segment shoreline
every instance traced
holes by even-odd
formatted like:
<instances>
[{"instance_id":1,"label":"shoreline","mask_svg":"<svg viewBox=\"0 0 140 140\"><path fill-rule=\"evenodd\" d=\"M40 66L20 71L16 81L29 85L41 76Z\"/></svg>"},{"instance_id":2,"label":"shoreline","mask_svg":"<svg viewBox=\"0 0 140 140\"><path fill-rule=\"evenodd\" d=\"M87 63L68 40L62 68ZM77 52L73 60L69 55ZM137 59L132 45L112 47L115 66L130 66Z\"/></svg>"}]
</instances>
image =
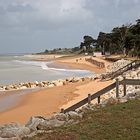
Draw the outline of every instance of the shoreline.
<instances>
[{"instance_id":1,"label":"shoreline","mask_svg":"<svg viewBox=\"0 0 140 140\"><path fill-rule=\"evenodd\" d=\"M66 108L76 103L86 97L89 93L93 93L99 91L100 89L105 87L111 83L112 81L105 82L101 82L97 80L93 81L92 81L86 80L88 81L82 82L74 83L60 87L56 87L48 89L41 90L36 92L33 92L29 94L23 95L19 102L18 103L15 107L4 112L0 113L0 124L3 124L13 122L17 122L23 124L27 123L27 122L31 116L40 116L49 117L53 115L55 113L60 112L61 107L62 108Z\"/></svg>"},{"instance_id":2,"label":"shoreline","mask_svg":"<svg viewBox=\"0 0 140 140\"><path fill-rule=\"evenodd\" d=\"M47 117L51 115L55 112L59 112L62 107L66 108L66 107L70 106L75 103L82 99L88 95L88 93L93 93L108 85L112 81L106 82L102 82L95 80L90 80L88 79L83 82L81 81L73 83L71 83L67 85L57 86L50 88L44 89L22 96L21 100L16 107L15 107L4 112L0 113L0 124L3 124L13 122L18 122L22 123L22 124L27 122L31 116L45 116ZM60 58L57 60L55 60L55 63L62 64L72 68L80 69L80 66L82 70L88 69L89 71L89 67L92 67L92 71L102 73L102 70L104 73L104 70L98 68L92 64L85 62L85 57L83 57L83 61L82 61L78 64L74 62L76 58L71 58ZM78 57L80 60L79 55Z\"/></svg>"},{"instance_id":3,"label":"shoreline","mask_svg":"<svg viewBox=\"0 0 140 140\"><path fill-rule=\"evenodd\" d=\"M24 124L28 121L31 116L44 116L48 117L54 113L60 111L60 107L64 104L71 100L75 97L77 96L79 96L74 93L74 91L78 90L75 88L83 83L79 83L73 84L74 83L61 87L55 87L38 91L39 92L33 92L29 94L24 95L21 99L17 106L13 107L13 108L0 113L0 124L10 123L12 119L12 122L20 122L18 123ZM10 119L9 117L10 115Z\"/></svg>"}]
</instances>

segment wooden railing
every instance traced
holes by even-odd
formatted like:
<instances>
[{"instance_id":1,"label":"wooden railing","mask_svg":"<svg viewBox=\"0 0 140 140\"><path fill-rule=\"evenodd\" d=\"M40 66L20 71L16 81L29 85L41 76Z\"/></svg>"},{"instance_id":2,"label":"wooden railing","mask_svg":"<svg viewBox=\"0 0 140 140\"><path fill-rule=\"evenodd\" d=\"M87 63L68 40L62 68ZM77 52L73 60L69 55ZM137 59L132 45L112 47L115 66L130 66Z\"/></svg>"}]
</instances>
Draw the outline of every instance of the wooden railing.
<instances>
[{"instance_id":1,"label":"wooden railing","mask_svg":"<svg viewBox=\"0 0 140 140\"><path fill-rule=\"evenodd\" d=\"M91 58L86 58L85 60L99 67L100 68L105 68L105 66L104 62L100 62Z\"/></svg>"},{"instance_id":2,"label":"wooden railing","mask_svg":"<svg viewBox=\"0 0 140 140\"><path fill-rule=\"evenodd\" d=\"M140 61L138 60L136 60L132 62L122 68L121 68L118 70L114 72L106 74L102 76L102 79L112 79L118 76L123 74L125 72L134 68L136 68L140 66Z\"/></svg>"},{"instance_id":3,"label":"wooden railing","mask_svg":"<svg viewBox=\"0 0 140 140\"><path fill-rule=\"evenodd\" d=\"M117 81L112 84L93 94L91 95L92 94L88 94L88 97L75 104L70 107L66 109L61 109L61 113L65 113L71 111L73 111L81 107L86 104L90 104L92 100L97 99L98 105L101 101L101 98L100 97L105 94L106 94L111 90L115 88L116 88L116 96L118 99L119 95L119 85L123 85L123 93L125 97L126 95L126 86L129 85L140 85L140 79L125 79L125 76L124 79L121 81L120 82L117 78L116 80Z\"/></svg>"}]
</instances>

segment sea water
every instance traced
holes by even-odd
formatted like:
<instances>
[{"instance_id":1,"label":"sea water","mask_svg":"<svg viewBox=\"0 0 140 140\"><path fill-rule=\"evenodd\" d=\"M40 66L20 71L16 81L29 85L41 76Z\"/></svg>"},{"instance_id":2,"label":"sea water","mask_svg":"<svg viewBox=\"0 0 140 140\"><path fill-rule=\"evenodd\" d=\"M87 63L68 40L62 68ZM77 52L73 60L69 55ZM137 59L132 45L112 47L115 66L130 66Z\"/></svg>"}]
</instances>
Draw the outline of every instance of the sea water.
<instances>
[{"instance_id":1,"label":"sea water","mask_svg":"<svg viewBox=\"0 0 140 140\"><path fill-rule=\"evenodd\" d=\"M50 81L52 80L63 79L70 77L78 76L81 77L88 76L94 74L89 71L85 70L71 69L70 68L59 65L59 67L53 62L46 62L32 61L31 58L25 56L17 55L18 56L12 55L2 55L4 56L0 56L0 85L4 85L16 83L25 82L30 82L47 80Z\"/></svg>"}]
</instances>

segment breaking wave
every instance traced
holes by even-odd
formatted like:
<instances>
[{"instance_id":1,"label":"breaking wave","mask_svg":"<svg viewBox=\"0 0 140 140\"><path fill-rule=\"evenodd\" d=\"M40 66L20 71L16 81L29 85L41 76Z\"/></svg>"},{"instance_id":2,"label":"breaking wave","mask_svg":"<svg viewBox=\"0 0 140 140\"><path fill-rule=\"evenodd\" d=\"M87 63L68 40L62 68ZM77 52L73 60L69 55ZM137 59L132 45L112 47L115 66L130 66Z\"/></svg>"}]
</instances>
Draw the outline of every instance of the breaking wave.
<instances>
[{"instance_id":1,"label":"breaking wave","mask_svg":"<svg viewBox=\"0 0 140 140\"><path fill-rule=\"evenodd\" d=\"M86 70L72 69L68 69L58 68L48 67L48 63L49 64L54 62L45 62L31 61L26 61L18 60L14 60L15 62L24 64L29 65L40 67L44 70L49 70L58 71L71 72L76 72L85 73L90 72Z\"/></svg>"}]
</instances>

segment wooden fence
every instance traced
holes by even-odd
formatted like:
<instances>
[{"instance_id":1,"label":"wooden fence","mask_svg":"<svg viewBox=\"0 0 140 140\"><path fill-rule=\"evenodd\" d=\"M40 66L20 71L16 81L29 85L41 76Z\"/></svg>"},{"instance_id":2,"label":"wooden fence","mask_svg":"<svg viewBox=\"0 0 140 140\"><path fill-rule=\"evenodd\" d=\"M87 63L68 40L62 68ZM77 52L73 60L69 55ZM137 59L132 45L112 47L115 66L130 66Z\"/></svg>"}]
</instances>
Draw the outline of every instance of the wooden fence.
<instances>
[{"instance_id":1,"label":"wooden fence","mask_svg":"<svg viewBox=\"0 0 140 140\"><path fill-rule=\"evenodd\" d=\"M121 59L121 58L116 57L118 58L106 57L105 56L105 60L113 62L115 62Z\"/></svg>"},{"instance_id":2,"label":"wooden fence","mask_svg":"<svg viewBox=\"0 0 140 140\"><path fill-rule=\"evenodd\" d=\"M113 89L116 88L116 96L118 99L119 95L119 85L123 85L123 88L124 96L126 96L126 86L129 85L140 85L140 79L125 79L125 76L124 79L121 81L120 82L117 78L116 80L117 81L112 84L93 94L91 95L92 94L88 94L88 97L75 104L70 107L66 109L61 109L61 113L65 113L71 111L73 111L88 103L89 104L90 104L92 100L97 99L98 104L101 102L100 97L108 92Z\"/></svg>"},{"instance_id":3,"label":"wooden fence","mask_svg":"<svg viewBox=\"0 0 140 140\"><path fill-rule=\"evenodd\" d=\"M100 68L105 68L105 66L104 62L100 62L91 58L86 59L88 58L85 59L85 60L99 67Z\"/></svg>"}]
</instances>

